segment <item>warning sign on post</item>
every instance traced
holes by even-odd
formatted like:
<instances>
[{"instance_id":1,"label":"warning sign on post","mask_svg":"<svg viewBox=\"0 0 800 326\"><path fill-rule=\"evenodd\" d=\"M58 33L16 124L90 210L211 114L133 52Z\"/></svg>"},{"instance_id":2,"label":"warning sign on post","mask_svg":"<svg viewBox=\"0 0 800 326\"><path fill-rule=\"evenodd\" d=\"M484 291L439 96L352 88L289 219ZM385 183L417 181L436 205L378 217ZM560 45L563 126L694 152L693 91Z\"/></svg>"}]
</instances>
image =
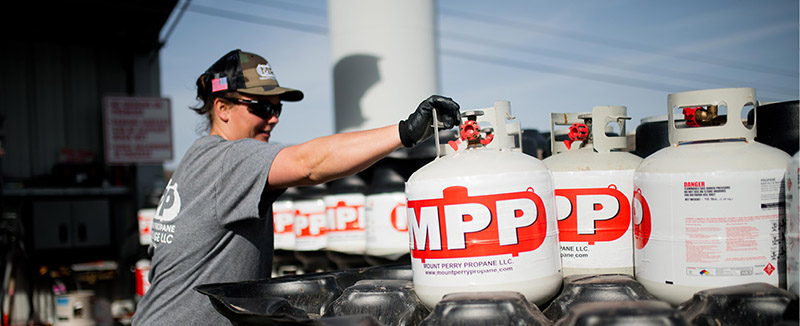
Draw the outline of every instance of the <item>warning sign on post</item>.
<instances>
[{"instance_id":1,"label":"warning sign on post","mask_svg":"<svg viewBox=\"0 0 800 326\"><path fill-rule=\"evenodd\" d=\"M131 97L120 97L108 96L103 99L104 136L106 164L162 163L172 159L171 113L169 99L165 98Z\"/></svg>"}]
</instances>

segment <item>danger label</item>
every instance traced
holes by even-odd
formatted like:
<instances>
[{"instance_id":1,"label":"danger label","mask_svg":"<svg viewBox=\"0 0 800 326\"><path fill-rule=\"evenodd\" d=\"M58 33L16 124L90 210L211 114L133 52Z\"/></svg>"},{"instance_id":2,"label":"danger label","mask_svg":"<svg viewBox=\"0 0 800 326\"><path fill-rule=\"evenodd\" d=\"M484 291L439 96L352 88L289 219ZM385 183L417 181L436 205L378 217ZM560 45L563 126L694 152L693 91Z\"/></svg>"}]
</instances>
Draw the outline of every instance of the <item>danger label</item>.
<instances>
[{"instance_id":1,"label":"danger label","mask_svg":"<svg viewBox=\"0 0 800 326\"><path fill-rule=\"evenodd\" d=\"M648 281L686 286L711 287L731 284L731 277L736 277L736 283L753 282L765 282L777 285L777 274L769 266L776 267L780 252L780 232L779 205L772 205L780 196L779 180L783 174L782 169L771 170L728 172L671 174L665 173L637 173L634 179L636 190L634 197L634 226L637 231L635 242L636 276Z\"/></svg>"},{"instance_id":2,"label":"danger label","mask_svg":"<svg viewBox=\"0 0 800 326\"><path fill-rule=\"evenodd\" d=\"M706 186L706 181L686 181L683 188L684 196L684 201L730 201L734 198L727 194L730 190L731 186L727 185L718 185L714 186L712 185Z\"/></svg>"}]
</instances>

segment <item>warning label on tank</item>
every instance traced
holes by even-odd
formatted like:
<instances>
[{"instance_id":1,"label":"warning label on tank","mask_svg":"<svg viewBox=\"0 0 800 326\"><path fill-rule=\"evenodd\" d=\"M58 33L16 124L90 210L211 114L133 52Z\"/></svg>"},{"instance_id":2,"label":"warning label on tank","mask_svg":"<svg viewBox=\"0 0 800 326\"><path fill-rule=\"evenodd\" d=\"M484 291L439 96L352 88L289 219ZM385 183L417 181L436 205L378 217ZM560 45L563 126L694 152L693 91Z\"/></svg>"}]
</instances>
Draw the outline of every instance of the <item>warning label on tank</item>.
<instances>
[{"instance_id":1,"label":"warning label on tank","mask_svg":"<svg viewBox=\"0 0 800 326\"><path fill-rule=\"evenodd\" d=\"M685 181L683 187L684 201L730 201L734 199L729 194L731 186L727 185L709 185L707 186L705 181Z\"/></svg>"},{"instance_id":2,"label":"warning label on tank","mask_svg":"<svg viewBox=\"0 0 800 326\"><path fill-rule=\"evenodd\" d=\"M774 235L773 243L769 247L771 251L756 255L733 258L727 259L737 261L777 259L778 233L778 215L763 215L750 217L715 217L711 218L701 217L686 219L686 258L688 262L718 262L724 253L759 251L759 246L764 246L764 242L759 243L760 232L764 231Z\"/></svg>"},{"instance_id":3,"label":"warning label on tank","mask_svg":"<svg viewBox=\"0 0 800 326\"><path fill-rule=\"evenodd\" d=\"M782 170L770 170L729 172L671 174L667 173L636 173L634 180L635 191L648 205L650 234L647 242L635 248L635 265L637 278L662 284L667 280L677 285L711 287L729 284L734 276L738 282L765 282L777 285L777 275L774 271L780 254L780 227L779 223Z\"/></svg>"},{"instance_id":4,"label":"warning label on tank","mask_svg":"<svg viewBox=\"0 0 800 326\"><path fill-rule=\"evenodd\" d=\"M761 178L761 206L762 210L781 208L784 206L784 202L781 202L780 197L780 192L783 187L782 181L783 182L784 178Z\"/></svg>"},{"instance_id":5,"label":"warning label on tank","mask_svg":"<svg viewBox=\"0 0 800 326\"><path fill-rule=\"evenodd\" d=\"M718 276L749 276L754 274L754 267L718 267L720 268L709 267L705 268L701 267L686 267L686 276L696 276L700 277L705 276L709 277Z\"/></svg>"}]
</instances>

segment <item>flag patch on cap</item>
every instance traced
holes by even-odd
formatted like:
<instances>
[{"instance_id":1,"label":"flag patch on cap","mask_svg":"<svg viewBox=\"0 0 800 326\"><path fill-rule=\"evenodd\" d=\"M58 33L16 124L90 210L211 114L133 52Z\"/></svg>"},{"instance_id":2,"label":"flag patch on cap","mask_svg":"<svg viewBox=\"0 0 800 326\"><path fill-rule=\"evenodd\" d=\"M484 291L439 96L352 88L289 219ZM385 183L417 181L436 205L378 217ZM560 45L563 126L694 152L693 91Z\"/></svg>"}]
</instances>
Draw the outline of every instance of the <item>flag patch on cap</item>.
<instances>
[{"instance_id":1,"label":"flag patch on cap","mask_svg":"<svg viewBox=\"0 0 800 326\"><path fill-rule=\"evenodd\" d=\"M228 90L227 77L222 77L220 78L216 78L212 79L212 92L222 91L223 90Z\"/></svg>"}]
</instances>

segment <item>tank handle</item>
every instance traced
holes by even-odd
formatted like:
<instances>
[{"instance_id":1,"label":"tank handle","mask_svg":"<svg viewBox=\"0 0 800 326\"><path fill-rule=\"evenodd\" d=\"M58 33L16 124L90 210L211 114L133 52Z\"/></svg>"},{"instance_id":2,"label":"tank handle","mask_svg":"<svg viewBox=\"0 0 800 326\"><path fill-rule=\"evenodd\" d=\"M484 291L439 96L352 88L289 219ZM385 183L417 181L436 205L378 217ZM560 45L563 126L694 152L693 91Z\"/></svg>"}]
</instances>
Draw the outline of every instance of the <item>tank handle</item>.
<instances>
[{"instance_id":1,"label":"tank handle","mask_svg":"<svg viewBox=\"0 0 800 326\"><path fill-rule=\"evenodd\" d=\"M604 153L610 152L615 149L628 149L625 121L631 119L627 114L627 106L595 106L592 110L592 139L595 152ZM617 123L620 128L620 136L606 136L605 129L607 125L613 122Z\"/></svg>"},{"instance_id":2,"label":"tank handle","mask_svg":"<svg viewBox=\"0 0 800 326\"><path fill-rule=\"evenodd\" d=\"M668 94L668 127L670 144L674 146L687 142L703 140L742 139L752 143L756 135L756 127L749 128L740 121L742 112L745 106L752 105L754 109L758 106L755 88L728 88L724 89L712 89ZM676 128L675 108L688 108L702 106L719 106L724 104L727 108L727 121L724 125L687 128Z\"/></svg>"},{"instance_id":3,"label":"tank handle","mask_svg":"<svg viewBox=\"0 0 800 326\"><path fill-rule=\"evenodd\" d=\"M586 111L581 113L551 113L551 124L550 128L551 132L550 142L552 154L553 155L570 150L573 144L571 142L570 147L567 147L566 143L556 141L557 135L562 135L569 130L567 129L560 129L556 130L555 126L571 125L577 123L582 123L585 121L579 118L580 115L588 114ZM583 142L583 141L581 141L574 144L578 149Z\"/></svg>"},{"instance_id":4,"label":"tank handle","mask_svg":"<svg viewBox=\"0 0 800 326\"><path fill-rule=\"evenodd\" d=\"M494 101L494 106L488 108L469 110L472 111L481 111L483 115L478 116L476 120L479 124L485 122L492 126L493 139L489 142L484 144L488 148L513 151L522 152L522 130L519 122L507 122L517 119L511 115L510 106L510 101ZM453 148L446 144L442 145L437 137L435 144L438 158L456 152ZM434 111L434 132L438 135L439 129L438 120Z\"/></svg>"},{"instance_id":5,"label":"tank handle","mask_svg":"<svg viewBox=\"0 0 800 326\"><path fill-rule=\"evenodd\" d=\"M436 110L432 110L433 116L433 123L434 133L433 135L435 144L436 152L436 156L435 160L442 156L441 153L441 148L439 136L439 121L438 119Z\"/></svg>"},{"instance_id":6,"label":"tank handle","mask_svg":"<svg viewBox=\"0 0 800 326\"><path fill-rule=\"evenodd\" d=\"M491 143L487 144L486 147L502 150L506 150L522 152L522 130L518 121L508 122L517 119L511 114L510 101L499 100L494 102L493 107L489 108L483 110L485 115L477 120L480 122L486 121L493 127L494 139ZM515 144L515 137L517 141Z\"/></svg>"}]
</instances>

